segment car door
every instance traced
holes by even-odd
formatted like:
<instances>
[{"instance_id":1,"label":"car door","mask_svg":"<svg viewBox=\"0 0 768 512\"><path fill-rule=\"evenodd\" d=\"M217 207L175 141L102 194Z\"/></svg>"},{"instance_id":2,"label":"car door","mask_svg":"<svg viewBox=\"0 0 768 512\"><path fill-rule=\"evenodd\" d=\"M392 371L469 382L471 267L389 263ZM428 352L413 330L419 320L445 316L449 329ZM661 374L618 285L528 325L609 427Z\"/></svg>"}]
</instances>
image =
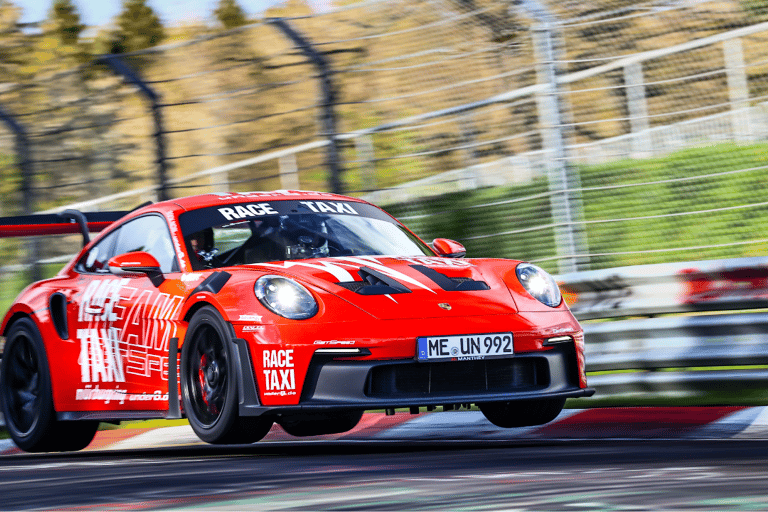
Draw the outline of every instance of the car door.
<instances>
[{"instance_id":1,"label":"car door","mask_svg":"<svg viewBox=\"0 0 768 512\"><path fill-rule=\"evenodd\" d=\"M112 256L137 251L145 251L156 257L164 274L173 279L179 267L166 221L161 215L151 214L128 221L97 244L85 255L77 269L87 280L82 292L76 295L72 301L70 312L70 325L74 326L75 340L79 345L78 365L80 370L80 381L74 395L79 410L125 410L144 411L167 409L167 380L168 340L175 335L177 326L173 319L181 305L183 296L172 294L173 286L155 286L145 274L115 275L110 273L107 263Z\"/></svg>"}]
</instances>

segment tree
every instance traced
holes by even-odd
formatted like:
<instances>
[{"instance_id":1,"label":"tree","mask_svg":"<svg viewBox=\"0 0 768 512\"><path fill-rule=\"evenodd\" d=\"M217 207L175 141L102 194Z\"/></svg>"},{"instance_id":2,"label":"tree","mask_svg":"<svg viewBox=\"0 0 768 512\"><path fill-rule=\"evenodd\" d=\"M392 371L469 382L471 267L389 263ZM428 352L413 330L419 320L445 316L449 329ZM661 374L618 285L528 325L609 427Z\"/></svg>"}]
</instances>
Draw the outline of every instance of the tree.
<instances>
[{"instance_id":1,"label":"tree","mask_svg":"<svg viewBox=\"0 0 768 512\"><path fill-rule=\"evenodd\" d=\"M24 37L19 24L19 19L21 15L20 9L11 2L4 0L0 0L0 74L2 82L13 82L19 68L24 62L24 56L26 48Z\"/></svg>"},{"instance_id":2,"label":"tree","mask_svg":"<svg viewBox=\"0 0 768 512\"><path fill-rule=\"evenodd\" d=\"M55 0L51 10L51 19L55 25L54 30L62 44L72 45L78 42L79 36L86 26L80 23L80 15L71 0Z\"/></svg>"},{"instance_id":3,"label":"tree","mask_svg":"<svg viewBox=\"0 0 768 512\"><path fill-rule=\"evenodd\" d=\"M236 0L220 0L217 8L214 13L225 29L229 29L244 25L248 22L244 12Z\"/></svg>"},{"instance_id":4,"label":"tree","mask_svg":"<svg viewBox=\"0 0 768 512\"><path fill-rule=\"evenodd\" d=\"M112 36L109 49L111 53L123 53L141 50L155 46L161 42L165 36L164 30L159 18L150 6L146 5L146 0L124 0L123 9L117 20L118 29Z\"/></svg>"}]
</instances>

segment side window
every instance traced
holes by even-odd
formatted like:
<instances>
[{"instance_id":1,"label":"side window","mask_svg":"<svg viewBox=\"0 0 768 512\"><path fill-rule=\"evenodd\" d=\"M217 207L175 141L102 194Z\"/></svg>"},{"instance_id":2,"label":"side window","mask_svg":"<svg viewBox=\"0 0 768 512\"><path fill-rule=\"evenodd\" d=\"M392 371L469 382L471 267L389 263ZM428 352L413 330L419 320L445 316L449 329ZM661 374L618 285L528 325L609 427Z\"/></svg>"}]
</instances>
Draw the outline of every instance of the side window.
<instances>
[{"instance_id":1,"label":"side window","mask_svg":"<svg viewBox=\"0 0 768 512\"><path fill-rule=\"evenodd\" d=\"M120 229L117 229L108 235L102 240L92 247L81 260L78 265L77 270L82 272L101 273L109 273L108 262L111 257L115 254L114 251L115 243Z\"/></svg>"},{"instance_id":2,"label":"side window","mask_svg":"<svg viewBox=\"0 0 768 512\"><path fill-rule=\"evenodd\" d=\"M162 273L177 272L179 267L166 222L162 217L155 215L149 215L130 221L121 227L114 254L118 255L130 252L143 251L151 254L160 262Z\"/></svg>"}]
</instances>

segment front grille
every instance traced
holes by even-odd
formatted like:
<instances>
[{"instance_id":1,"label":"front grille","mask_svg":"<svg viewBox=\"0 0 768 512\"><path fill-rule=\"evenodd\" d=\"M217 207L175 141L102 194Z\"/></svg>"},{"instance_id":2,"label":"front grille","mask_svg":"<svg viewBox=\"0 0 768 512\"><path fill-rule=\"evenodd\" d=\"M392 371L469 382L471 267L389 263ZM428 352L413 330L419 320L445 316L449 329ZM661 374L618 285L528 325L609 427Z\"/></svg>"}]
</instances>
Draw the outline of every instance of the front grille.
<instances>
[{"instance_id":1,"label":"front grille","mask_svg":"<svg viewBox=\"0 0 768 512\"><path fill-rule=\"evenodd\" d=\"M373 398L424 397L435 397L469 393L475 394L533 390L547 387L550 382L549 367L546 359L541 357L521 357L517 358L476 361L465 361L434 363L416 363L390 364L375 367L370 370L366 385L366 395Z\"/></svg>"}]
</instances>

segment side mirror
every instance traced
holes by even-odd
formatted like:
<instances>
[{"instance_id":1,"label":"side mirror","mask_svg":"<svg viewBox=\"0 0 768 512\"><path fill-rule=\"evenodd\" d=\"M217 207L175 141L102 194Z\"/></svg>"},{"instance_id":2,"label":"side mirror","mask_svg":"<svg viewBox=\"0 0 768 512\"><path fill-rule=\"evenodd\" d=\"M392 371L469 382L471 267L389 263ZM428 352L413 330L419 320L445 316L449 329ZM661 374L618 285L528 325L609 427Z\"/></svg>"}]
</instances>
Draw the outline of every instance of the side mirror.
<instances>
[{"instance_id":1,"label":"side mirror","mask_svg":"<svg viewBox=\"0 0 768 512\"><path fill-rule=\"evenodd\" d=\"M435 250L440 256L450 258L463 258L466 254L466 250L463 245L453 240L441 238L437 238L432 243L432 245Z\"/></svg>"},{"instance_id":2,"label":"side mirror","mask_svg":"<svg viewBox=\"0 0 768 512\"><path fill-rule=\"evenodd\" d=\"M115 275L145 274L157 288L164 280L160 264L154 256L146 252L139 251L127 253L115 256L110 259L108 263L110 272Z\"/></svg>"}]
</instances>

